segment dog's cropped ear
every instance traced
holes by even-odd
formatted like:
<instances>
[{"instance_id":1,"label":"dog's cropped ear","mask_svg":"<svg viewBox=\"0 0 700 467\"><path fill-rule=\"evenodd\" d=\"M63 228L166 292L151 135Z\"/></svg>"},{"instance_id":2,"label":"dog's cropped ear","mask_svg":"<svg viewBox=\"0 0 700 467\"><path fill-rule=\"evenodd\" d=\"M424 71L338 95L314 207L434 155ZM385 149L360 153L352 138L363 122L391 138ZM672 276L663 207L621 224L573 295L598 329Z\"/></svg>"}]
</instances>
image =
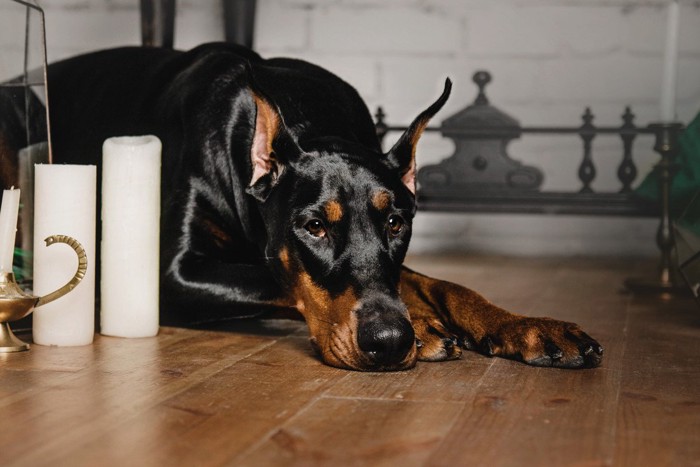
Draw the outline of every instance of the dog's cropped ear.
<instances>
[{"instance_id":1,"label":"dog's cropped ear","mask_svg":"<svg viewBox=\"0 0 700 467\"><path fill-rule=\"evenodd\" d=\"M260 94L253 91L252 93L256 108L255 129L250 154L252 174L247 192L261 201L265 201L270 191L279 181L291 156L301 153L301 150L285 125L282 117L276 106Z\"/></svg>"},{"instance_id":2,"label":"dog's cropped ear","mask_svg":"<svg viewBox=\"0 0 700 467\"><path fill-rule=\"evenodd\" d=\"M452 86L451 80L448 77L445 82L444 89L440 97L432 104L417 116L389 152L387 153L386 158L388 165L393 169L398 170L403 182L414 195L416 191L416 167L415 154L418 141L429 121L443 106L447 100L450 94Z\"/></svg>"}]
</instances>

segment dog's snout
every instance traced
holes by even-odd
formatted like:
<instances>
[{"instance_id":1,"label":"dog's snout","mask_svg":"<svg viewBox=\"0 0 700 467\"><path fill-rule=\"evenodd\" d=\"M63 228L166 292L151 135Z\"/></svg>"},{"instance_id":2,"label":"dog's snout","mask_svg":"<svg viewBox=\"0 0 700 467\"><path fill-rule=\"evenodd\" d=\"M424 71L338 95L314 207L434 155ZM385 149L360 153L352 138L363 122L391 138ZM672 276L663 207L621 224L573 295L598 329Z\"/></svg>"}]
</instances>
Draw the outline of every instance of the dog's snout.
<instances>
[{"instance_id":1,"label":"dog's snout","mask_svg":"<svg viewBox=\"0 0 700 467\"><path fill-rule=\"evenodd\" d=\"M374 319L360 325L358 331L357 339L360 350L372 359L377 366L388 367L401 363L412 349L415 341L415 336L413 328L408 320L402 317L398 317L389 320L381 319Z\"/></svg>"}]
</instances>

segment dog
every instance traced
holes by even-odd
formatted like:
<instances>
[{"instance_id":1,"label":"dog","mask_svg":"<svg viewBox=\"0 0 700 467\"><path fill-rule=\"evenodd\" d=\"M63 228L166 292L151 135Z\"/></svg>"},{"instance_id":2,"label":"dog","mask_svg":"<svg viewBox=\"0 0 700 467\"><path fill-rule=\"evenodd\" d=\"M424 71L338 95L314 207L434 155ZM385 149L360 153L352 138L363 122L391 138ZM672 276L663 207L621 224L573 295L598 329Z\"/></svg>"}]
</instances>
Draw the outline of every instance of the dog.
<instances>
[{"instance_id":1,"label":"dog","mask_svg":"<svg viewBox=\"0 0 700 467\"><path fill-rule=\"evenodd\" d=\"M604 348L575 324L546 318L531 318L507 312L466 287L424 276L402 265L409 245L416 206L416 145L429 120L444 106L452 84L447 79L442 94L415 118L389 151L383 153L367 106L351 86L323 68L301 60L282 58L263 59L253 51L230 44L206 44L185 52L153 48L131 47L95 52L56 63L48 67L51 130L55 162L100 165L101 145L106 138L118 135L155 134L163 141L161 244L161 323L189 327L241 317L285 316L303 318L308 325L311 344L325 364L346 369L366 371L408 370L419 361L441 361L459 358L463 349L518 360L531 365L586 369L600 365Z\"/></svg>"}]
</instances>

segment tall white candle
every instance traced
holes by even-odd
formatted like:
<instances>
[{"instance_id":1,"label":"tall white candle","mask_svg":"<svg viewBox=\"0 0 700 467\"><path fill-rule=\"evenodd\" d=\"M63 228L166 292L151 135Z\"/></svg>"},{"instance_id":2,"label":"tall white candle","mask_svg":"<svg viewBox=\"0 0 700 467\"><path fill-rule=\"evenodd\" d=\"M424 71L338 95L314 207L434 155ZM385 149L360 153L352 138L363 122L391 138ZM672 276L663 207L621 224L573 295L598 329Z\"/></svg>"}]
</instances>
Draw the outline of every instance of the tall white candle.
<instances>
[{"instance_id":1,"label":"tall white candle","mask_svg":"<svg viewBox=\"0 0 700 467\"><path fill-rule=\"evenodd\" d=\"M145 337L157 335L159 325L159 259L161 142L156 136L115 137L107 139L103 145L102 190L101 291L100 312L101 334L124 337Z\"/></svg>"},{"instance_id":2,"label":"tall white candle","mask_svg":"<svg viewBox=\"0 0 700 467\"><path fill-rule=\"evenodd\" d=\"M59 234L71 236L81 243L86 252L88 265L86 274L81 283L68 294L35 310L33 320L33 338L35 343L44 345L73 346L91 344L94 334L95 299L95 263L96 193L96 167L83 165L35 165L34 275L34 295L43 296L61 287L74 275L78 265L76 253L66 245L55 245L48 247L43 243L46 236Z\"/></svg>"},{"instance_id":3,"label":"tall white candle","mask_svg":"<svg viewBox=\"0 0 700 467\"><path fill-rule=\"evenodd\" d=\"M680 12L680 8L677 0L671 0L667 13L667 18L666 37L663 62L663 68L661 94L660 101L660 120L663 122L672 122L676 120L675 104L677 79L678 55L679 22Z\"/></svg>"},{"instance_id":4,"label":"tall white candle","mask_svg":"<svg viewBox=\"0 0 700 467\"><path fill-rule=\"evenodd\" d=\"M0 208L0 272L12 272L12 268L19 206L20 193L20 189L12 189L8 190L3 190L2 204Z\"/></svg>"}]
</instances>

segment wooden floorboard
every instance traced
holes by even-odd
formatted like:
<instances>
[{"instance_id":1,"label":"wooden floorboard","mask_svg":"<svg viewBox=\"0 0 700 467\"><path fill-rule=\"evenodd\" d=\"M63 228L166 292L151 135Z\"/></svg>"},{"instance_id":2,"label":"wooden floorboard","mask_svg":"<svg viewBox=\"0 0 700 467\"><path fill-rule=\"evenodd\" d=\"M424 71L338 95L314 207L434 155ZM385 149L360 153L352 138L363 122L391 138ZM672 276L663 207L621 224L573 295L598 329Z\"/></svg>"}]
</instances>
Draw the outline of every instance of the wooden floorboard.
<instances>
[{"instance_id":1,"label":"wooden floorboard","mask_svg":"<svg viewBox=\"0 0 700 467\"><path fill-rule=\"evenodd\" d=\"M606 347L605 359L601 368L580 371L534 368L516 362L489 358L468 351L459 362L419 363L415 369L396 373L359 373L323 366L311 351L303 323L275 321L259 322L240 321L204 331L164 328L155 339L123 339L98 336L91 346L67 348L34 346L27 352L0 356L0 466L240 465L245 466L309 465L496 466L699 466L700 456L700 308L688 298L665 300L622 293L623 279L651 271L654 262L633 259L517 258L487 256L411 257L408 263L419 271L473 287L501 306L529 315L547 315L579 323Z\"/></svg>"},{"instance_id":2,"label":"wooden floorboard","mask_svg":"<svg viewBox=\"0 0 700 467\"><path fill-rule=\"evenodd\" d=\"M621 366L632 370L622 372L619 402L617 409L616 457L628 465L700 465L700 364L700 337L697 332L700 327L700 313L688 313L683 304L676 301L633 300L630 307L629 334L632 338L628 339Z\"/></svg>"}]
</instances>

